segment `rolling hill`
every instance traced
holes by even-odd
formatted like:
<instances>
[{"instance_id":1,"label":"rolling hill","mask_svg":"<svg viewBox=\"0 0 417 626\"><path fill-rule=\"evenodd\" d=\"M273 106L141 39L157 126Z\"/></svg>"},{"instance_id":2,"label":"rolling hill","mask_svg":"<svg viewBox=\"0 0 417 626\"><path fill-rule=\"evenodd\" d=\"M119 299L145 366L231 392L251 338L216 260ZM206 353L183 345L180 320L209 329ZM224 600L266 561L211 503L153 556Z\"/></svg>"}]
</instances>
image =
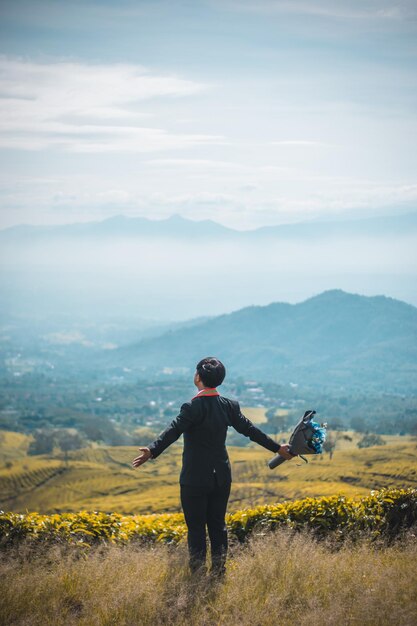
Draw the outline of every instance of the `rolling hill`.
<instances>
[{"instance_id":1,"label":"rolling hill","mask_svg":"<svg viewBox=\"0 0 417 626\"><path fill-rule=\"evenodd\" d=\"M47 513L85 509L124 513L151 513L180 511L178 478L181 464L182 442L174 443L155 463L149 462L138 470L132 469L131 462L138 450L133 447L110 447L88 448L69 453L69 463L65 464L62 456L44 455L33 457L25 456L23 451L9 463L0 468L0 509L19 512L29 510ZM311 457L308 465L294 460L271 472L267 465L272 453L252 443L246 448L228 446L232 467L233 483L229 506L230 511L252 506L286 500L340 494L350 496L368 494L370 490L386 487L406 487L416 485L416 441L412 437L384 436L387 445L361 449L355 446L361 435L350 432L351 441L340 439L332 460L326 454L321 457Z\"/></svg>"}]
</instances>

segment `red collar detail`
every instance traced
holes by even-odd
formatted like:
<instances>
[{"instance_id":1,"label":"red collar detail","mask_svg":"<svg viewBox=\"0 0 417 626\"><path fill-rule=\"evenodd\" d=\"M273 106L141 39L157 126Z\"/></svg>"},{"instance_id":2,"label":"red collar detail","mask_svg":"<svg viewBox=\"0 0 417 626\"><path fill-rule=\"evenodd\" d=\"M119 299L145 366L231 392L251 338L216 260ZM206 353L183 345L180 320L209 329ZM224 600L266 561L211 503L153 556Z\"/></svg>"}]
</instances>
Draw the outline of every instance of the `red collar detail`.
<instances>
[{"instance_id":1,"label":"red collar detail","mask_svg":"<svg viewBox=\"0 0 417 626\"><path fill-rule=\"evenodd\" d=\"M217 390L216 388L203 388L205 389L201 389L192 399L194 399L198 397L209 396L218 396L220 395Z\"/></svg>"}]
</instances>

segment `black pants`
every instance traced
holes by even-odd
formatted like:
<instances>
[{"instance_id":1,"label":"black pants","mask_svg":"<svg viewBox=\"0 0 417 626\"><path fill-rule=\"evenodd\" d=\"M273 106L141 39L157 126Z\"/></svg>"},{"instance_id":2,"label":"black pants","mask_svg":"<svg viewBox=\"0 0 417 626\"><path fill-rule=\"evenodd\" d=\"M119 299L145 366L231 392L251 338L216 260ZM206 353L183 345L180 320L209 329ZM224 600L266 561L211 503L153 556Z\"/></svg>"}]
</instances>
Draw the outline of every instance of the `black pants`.
<instances>
[{"instance_id":1,"label":"black pants","mask_svg":"<svg viewBox=\"0 0 417 626\"><path fill-rule=\"evenodd\" d=\"M207 487L200 487L185 485L181 485L180 489L182 506L188 531L188 545L191 571L204 570L206 561L206 524L209 534L211 549L212 574L224 575L228 544L225 517L231 486L230 481L219 486L216 474L213 473L211 485Z\"/></svg>"}]
</instances>

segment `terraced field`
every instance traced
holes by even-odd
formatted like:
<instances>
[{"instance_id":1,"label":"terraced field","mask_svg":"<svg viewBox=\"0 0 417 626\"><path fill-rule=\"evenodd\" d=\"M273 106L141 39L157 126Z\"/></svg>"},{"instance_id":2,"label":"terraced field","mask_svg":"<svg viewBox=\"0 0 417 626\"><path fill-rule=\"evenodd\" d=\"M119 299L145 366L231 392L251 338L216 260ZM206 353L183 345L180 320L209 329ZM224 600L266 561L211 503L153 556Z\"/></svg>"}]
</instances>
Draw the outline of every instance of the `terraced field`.
<instances>
[{"instance_id":1,"label":"terraced field","mask_svg":"<svg viewBox=\"0 0 417 626\"><path fill-rule=\"evenodd\" d=\"M7 439L9 458L8 467L0 444L0 508L4 510L48 512L90 510L116 511L129 514L180 510L178 479L181 465L182 443L178 442L165 451L156 461L151 461L137 469L131 468L131 462L138 451L135 447L90 448L70 453L68 466L61 457L42 456L27 457L20 437L12 438L10 432ZM234 482L229 503L229 511L266 503L332 494L363 495L382 487L407 487L417 485L417 440L410 437L385 437L387 445L359 450L356 445L359 435L349 432L352 441L341 440L331 461L328 455L311 458L309 465L295 459L272 471L266 465L272 454L253 443L247 448L229 447Z\"/></svg>"}]
</instances>

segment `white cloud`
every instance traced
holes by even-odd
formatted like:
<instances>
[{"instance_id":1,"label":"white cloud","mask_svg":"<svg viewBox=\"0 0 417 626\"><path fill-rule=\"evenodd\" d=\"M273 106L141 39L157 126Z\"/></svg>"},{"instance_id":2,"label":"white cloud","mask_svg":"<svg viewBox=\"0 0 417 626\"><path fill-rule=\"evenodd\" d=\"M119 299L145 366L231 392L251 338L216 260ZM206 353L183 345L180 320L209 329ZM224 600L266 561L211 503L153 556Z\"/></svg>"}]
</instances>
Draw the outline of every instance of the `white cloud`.
<instances>
[{"instance_id":1,"label":"white cloud","mask_svg":"<svg viewBox=\"0 0 417 626\"><path fill-rule=\"evenodd\" d=\"M270 142L270 145L279 146L294 146L307 147L305 146L318 147L322 146L326 147L330 147L334 145L329 143L319 141L303 140L282 140L278 141L274 141Z\"/></svg>"},{"instance_id":2,"label":"white cloud","mask_svg":"<svg viewBox=\"0 0 417 626\"><path fill-rule=\"evenodd\" d=\"M247 170L248 166L242 164L237 162L205 159L153 159L146 161L146 164L155 167L171 167L201 169L205 170L209 169L231 170Z\"/></svg>"},{"instance_id":3,"label":"white cloud","mask_svg":"<svg viewBox=\"0 0 417 626\"><path fill-rule=\"evenodd\" d=\"M358 20L382 19L389 20L397 20L408 19L416 16L417 11L413 0L401 0L394 6L387 2L384 7L379 0L343 0L338 2L334 0L309 1L299 0L221 0L222 6L233 10L261 13L280 13L310 15L321 17L337 18ZM214 2L218 5L218 0Z\"/></svg>"},{"instance_id":4,"label":"white cloud","mask_svg":"<svg viewBox=\"0 0 417 626\"><path fill-rule=\"evenodd\" d=\"M125 204L131 201L132 198L130 193L125 190L121 189L110 189L108 190L102 191L98 193L98 200L105 203L116 204L121 203Z\"/></svg>"},{"instance_id":5,"label":"white cloud","mask_svg":"<svg viewBox=\"0 0 417 626\"><path fill-rule=\"evenodd\" d=\"M223 137L213 135L172 133L162 128L153 127L143 122L151 116L137 108L140 103L151 99L189 97L202 92L209 87L205 84L169 75L154 75L144 67L127 64L96 65L71 62L38 63L2 56L0 62L0 147L27 150L40 150L52 147L75 152L117 151L138 152L179 149L197 145L224 143Z\"/></svg>"}]
</instances>

